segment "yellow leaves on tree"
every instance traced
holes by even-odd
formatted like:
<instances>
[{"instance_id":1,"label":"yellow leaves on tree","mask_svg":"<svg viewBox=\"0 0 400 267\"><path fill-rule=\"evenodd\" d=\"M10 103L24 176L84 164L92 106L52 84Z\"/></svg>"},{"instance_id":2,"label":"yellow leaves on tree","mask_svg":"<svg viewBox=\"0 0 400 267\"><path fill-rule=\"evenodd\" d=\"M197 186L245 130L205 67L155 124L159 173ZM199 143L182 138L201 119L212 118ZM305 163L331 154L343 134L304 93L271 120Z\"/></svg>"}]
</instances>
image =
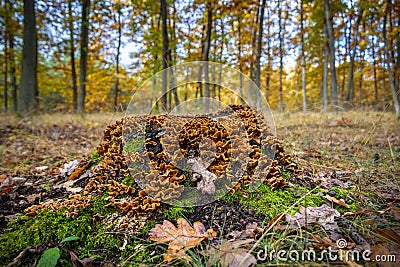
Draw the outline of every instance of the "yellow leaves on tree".
<instances>
[{"instance_id":1,"label":"yellow leaves on tree","mask_svg":"<svg viewBox=\"0 0 400 267\"><path fill-rule=\"evenodd\" d=\"M177 221L178 228L175 225L169 221L165 220L162 225L158 223L149 233L151 241L155 241L158 243L164 243L169 242L168 248L164 256L165 261L169 262L177 258L181 258L185 255L186 251L197 246L205 239L209 239L216 236L216 232L211 229L205 230L205 226L200 222L195 222L191 228L190 224L184 219L180 217Z\"/></svg>"}]
</instances>

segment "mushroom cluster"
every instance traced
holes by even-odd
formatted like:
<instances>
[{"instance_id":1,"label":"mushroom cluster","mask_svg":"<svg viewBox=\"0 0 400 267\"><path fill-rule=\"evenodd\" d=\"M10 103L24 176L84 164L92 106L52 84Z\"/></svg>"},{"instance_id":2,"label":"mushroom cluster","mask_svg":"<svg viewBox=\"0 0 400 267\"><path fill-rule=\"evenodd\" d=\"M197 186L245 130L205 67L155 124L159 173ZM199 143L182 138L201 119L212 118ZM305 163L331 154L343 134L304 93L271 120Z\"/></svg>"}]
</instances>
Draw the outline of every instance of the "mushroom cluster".
<instances>
[{"instance_id":1,"label":"mushroom cluster","mask_svg":"<svg viewBox=\"0 0 400 267\"><path fill-rule=\"evenodd\" d=\"M284 150L283 144L270 131L269 127L262 114L247 106L239 105L232 105L214 114L206 114L199 116L154 115L126 117L109 126L105 131L102 144L96 149L103 160L91 170L93 175L79 194L72 194L69 199L56 201L52 200L30 207L24 211L29 215L36 215L40 209L65 210L66 215L75 217L80 209L88 207L94 197L107 191L109 203L104 208L116 208L122 213L134 216L147 213L158 208L162 202L179 198L186 187L197 187L201 193L213 194L215 185L208 186L207 183L213 183L227 187L226 189L232 192L255 181L267 183L274 191L283 187L288 183L282 176L282 168L292 173L301 171ZM133 180L131 186L123 185L122 180L130 175ZM200 161L201 171L191 169ZM218 184L222 180L229 182ZM208 180L204 178L209 174Z\"/></svg>"}]
</instances>

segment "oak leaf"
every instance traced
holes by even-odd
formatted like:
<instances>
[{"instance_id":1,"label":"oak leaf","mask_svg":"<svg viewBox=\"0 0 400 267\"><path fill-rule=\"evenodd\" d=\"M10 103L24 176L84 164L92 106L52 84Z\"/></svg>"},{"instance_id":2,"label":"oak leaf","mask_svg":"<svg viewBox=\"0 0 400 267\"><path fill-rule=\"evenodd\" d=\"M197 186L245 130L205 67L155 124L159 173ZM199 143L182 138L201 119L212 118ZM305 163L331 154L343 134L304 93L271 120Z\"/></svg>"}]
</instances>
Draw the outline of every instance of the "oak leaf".
<instances>
[{"instance_id":1,"label":"oak leaf","mask_svg":"<svg viewBox=\"0 0 400 267\"><path fill-rule=\"evenodd\" d=\"M249 253L249 249L246 249L244 246L254 241L254 239L246 239L242 240L227 241L216 247L213 247L207 251L203 252L204 255L209 256L208 262L208 266L212 266L218 262L220 263L221 267L246 267L257 264L256 258L251 254Z\"/></svg>"},{"instance_id":2,"label":"oak leaf","mask_svg":"<svg viewBox=\"0 0 400 267\"><path fill-rule=\"evenodd\" d=\"M178 227L174 227L176 226L168 220L164 220L163 224L157 224L154 228L150 230L149 235L151 240L160 243L164 243L169 242L168 248L164 256L164 260L168 262L172 261L173 259L180 258L185 256L186 251L199 245L204 239L208 239L216 236L216 232L211 229L205 230L205 226L200 222L194 222L193 227L183 218L178 218L177 223Z\"/></svg>"}]
</instances>

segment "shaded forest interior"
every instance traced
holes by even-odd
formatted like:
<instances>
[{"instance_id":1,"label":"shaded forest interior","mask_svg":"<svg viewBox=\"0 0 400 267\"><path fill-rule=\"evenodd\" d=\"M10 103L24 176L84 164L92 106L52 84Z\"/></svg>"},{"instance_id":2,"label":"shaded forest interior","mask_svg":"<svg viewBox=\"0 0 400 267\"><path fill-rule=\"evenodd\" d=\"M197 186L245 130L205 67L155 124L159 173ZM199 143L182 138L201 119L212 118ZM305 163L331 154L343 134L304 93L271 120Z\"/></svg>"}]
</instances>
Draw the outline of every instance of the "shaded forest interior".
<instances>
[{"instance_id":1,"label":"shaded forest interior","mask_svg":"<svg viewBox=\"0 0 400 267\"><path fill-rule=\"evenodd\" d=\"M3 0L1 12L2 41L0 45L3 89L1 96L2 110L24 113L32 110L82 112L88 111L113 110L126 107L134 91L147 79L161 70L181 63L199 60L219 62L234 67L254 81L267 99L272 108L282 110L318 110L359 108L365 106L383 110L394 110L399 117L400 112L398 95L400 75L400 4L396 1L341 1L337 0L297 1L217 1L205 0L183 1L178 0L164 1L111 0L107 1L90 0L34 1ZM172 107L185 99L185 90L176 94L168 94L163 103ZM220 99L228 99L230 93L210 92L210 86L204 86L204 96Z\"/></svg>"}]
</instances>

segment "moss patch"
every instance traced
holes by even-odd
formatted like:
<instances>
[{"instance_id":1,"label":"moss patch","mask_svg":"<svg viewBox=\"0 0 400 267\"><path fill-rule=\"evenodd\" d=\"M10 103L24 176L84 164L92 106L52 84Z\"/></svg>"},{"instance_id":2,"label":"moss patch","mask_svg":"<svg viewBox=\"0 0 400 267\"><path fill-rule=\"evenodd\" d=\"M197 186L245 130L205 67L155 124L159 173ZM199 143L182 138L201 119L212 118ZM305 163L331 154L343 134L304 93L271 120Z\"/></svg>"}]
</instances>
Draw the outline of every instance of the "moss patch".
<instances>
[{"instance_id":1,"label":"moss patch","mask_svg":"<svg viewBox=\"0 0 400 267\"><path fill-rule=\"evenodd\" d=\"M299 205L290 210L287 209L301 197L306 194L310 190L296 185L294 188L287 188L277 191L272 191L268 185L264 184L260 184L256 191L247 190L246 192L249 196L243 196L240 192L236 192L233 194L227 194L222 198L229 203L237 201L243 206L252 208L257 212L262 212L272 217L280 213L288 212L294 214L299 208L299 206L316 207L320 206L324 200L320 195L316 193L307 195L299 204Z\"/></svg>"},{"instance_id":2,"label":"moss patch","mask_svg":"<svg viewBox=\"0 0 400 267\"><path fill-rule=\"evenodd\" d=\"M91 207L81 210L77 218L73 218L67 217L60 213L47 210L43 210L36 217L21 216L15 220L8 223L3 234L0 237L0 262L7 262L17 255L19 251L27 247L38 244L45 244L50 247L56 246L64 237L75 236L81 240L74 249L79 253L80 257L95 256L108 257L107 253L111 253L122 244L121 237L109 234L100 223L93 223L93 216L98 213L104 216L112 211L103 209L104 204L106 204L105 195L92 200ZM94 251L100 248L104 249L104 255L96 255Z\"/></svg>"}]
</instances>

